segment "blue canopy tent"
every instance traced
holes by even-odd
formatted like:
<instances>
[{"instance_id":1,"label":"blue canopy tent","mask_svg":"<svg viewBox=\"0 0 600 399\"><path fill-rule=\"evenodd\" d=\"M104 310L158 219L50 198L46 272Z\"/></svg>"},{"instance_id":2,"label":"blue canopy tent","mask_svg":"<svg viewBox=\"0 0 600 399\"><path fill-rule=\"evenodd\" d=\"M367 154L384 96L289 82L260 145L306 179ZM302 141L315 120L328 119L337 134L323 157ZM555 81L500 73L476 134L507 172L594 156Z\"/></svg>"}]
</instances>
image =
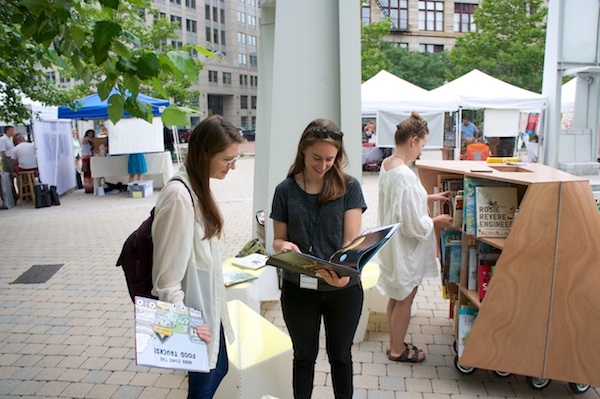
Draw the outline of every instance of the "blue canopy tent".
<instances>
[{"instance_id":1,"label":"blue canopy tent","mask_svg":"<svg viewBox=\"0 0 600 399\"><path fill-rule=\"evenodd\" d=\"M71 119L85 119L89 120L100 119L109 119L108 114L108 99L103 101L100 98L98 94L94 94L74 102L81 106L75 111L69 108L69 106L62 106L58 107L58 118ZM150 97L140 93L137 98L142 101L152 105L152 113L156 116L160 116L165 107L170 105L169 101ZM113 89L108 97L119 92L115 89ZM123 117L131 117L131 115L125 112Z\"/></svg>"}]
</instances>

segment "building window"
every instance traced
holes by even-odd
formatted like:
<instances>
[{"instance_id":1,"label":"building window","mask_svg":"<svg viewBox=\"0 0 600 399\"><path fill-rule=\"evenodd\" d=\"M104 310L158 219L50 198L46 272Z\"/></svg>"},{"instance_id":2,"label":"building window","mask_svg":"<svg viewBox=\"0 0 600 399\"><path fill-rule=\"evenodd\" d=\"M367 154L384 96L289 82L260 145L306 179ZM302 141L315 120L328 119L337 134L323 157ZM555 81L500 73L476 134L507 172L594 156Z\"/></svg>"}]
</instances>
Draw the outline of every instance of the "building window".
<instances>
[{"instance_id":1,"label":"building window","mask_svg":"<svg viewBox=\"0 0 600 399\"><path fill-rule=\"evenodd\" d=\"M226 33L225 31L221 31L221 45L224 46L226 45Z\"/></svg>"},{"instance_id":2,"label":"building window","mask_svg":"<svg viewBox=\"0 0 600 399\"><path fill-rule=\"evenodd\" d=\"M248 86L248 75L244 75L240 74L240 86Z\"/></svg>"},{"instance_id":3,"label":"building window","mask_svg":"<svg viewBox=\"0 0 600 399\"><path fill-rule=\"evenodd\" d=\"M196 98L192 98L189 100L192 106L198 107L199 105L199 101L198 97L194 97Z\"/></svg>"},{"instance_id":4,"label":"building window","mask_svg":"<svg viewBox=\"0 0 600 399\"><path fill-rule=\"evenodd\" d=\"M245 24L245 13L238 11L237 14L237 19L238 23Z\"/></svg>"},{"instance_id":5,"label":"building window","mask_svg":"<svg viewBox=\"0 0 600 399\"><path fill-rule=\"evenodd\" d=\"M208 73L208 79L210 83L218 83L218 72L216 71L209 70Z\"/></svg>"},{"instance_id":6,"label":"building window","mask_svg":"<svg viewBox=\"0 0 600 399\"><path fill-rule=\"evenodd\" d=\"M220 9L220 15L221 23L224 24L225 22L225 11L224 9Z\"/></svg>"},{"instance_id":7,"label":"building window","mask_svg":"<svg viewBox=\"0 0 600 399\"><path fill-rule=\"evenodd\" d=\"M248 0L248 5L251 6L255 6L255 0Z\"/></svg>"},{"instance_id":8,"label":"building window","mask_svg":"<svg viewBox=\"0 0 600 399\"><path fill-rule=\"evenodd\" d=\"M257 67L257 55L251 55L249 56L250 66L254 67Z\"/></svg>"},{"instance_id":9,"label":"building window","mask_svg":"<svg viewBox=\"0 0 600 399\"><path fill-rule=\"evenodd\" d=\"M218 9L217 7L213 7L213 21L218 22Z\"/></svg>"},{"instance_id":10,"label":"building window","mask_svg":"<svg viewBox=\"0 0 600 399\"><path fill-rule=\"evenodd\" d=\"M361 14L361 18L363 25L368 25L371 21L371 15L370 0L364 0L362 1Z\"/></svg>"},{"instance_id":11,"label":"building window","mask_svg":"<svg viewBox=\"0 0 600 399\"><path fill-rule=\"evenodd\" d=\"M205 29L206 36L206 40L207 42L211 42L211 28L207 26Z\"/></svg>"},{"instance_id":12,"label":"building window","mask_svg":"<svg viewBox=\"0 0 600 399\"><path fill-rule=\"evenodd\" d=\"M257 37L253 35L248 35L248 44L251 46L256 47L257 45Z\"/></svg>"},{"instance_id":13,"label":"building window","mask_svg":"<svg viewBox=\"0 0 600 399\"><path fill-rule=\"evenodd\" d=\"M181 41L172 41L172 45L175 50L176 50L182 47L183 46L183 42Z\"/></svg>"},{"instance_id":14,"label":"building window","mask_svg":"<svg viewBox=\"0 0 600 399\"><path fill-rule=\"evenodd\" d=\"M251 107L252 109L256 109L257 105L257 96L251 96Z\"/></svg>"},{"instance_id":15,"label":"building window","mask_svg":"<svg viewBox=\"0 0 600 399\"><path fill-rule=\"evenodd\" d=\"M238 56L238 61L239 65L247 65L247 55L243 53L239 53Z\"/></svg>"},{"instance_id":16,"label":"building window","mask_svg":"<svg viewBox=\"0 0 600 399\"><path fill-rule=\"evenodd\" d=\"M60 83L65 84L70 82L70 78L66 77L60 76Z\"/></svg>"},{"instance_id":17,"label":"building window","mask_svg":"<svg viewBox=\"0 0 600 399\"><path fill-rule=\"evenodd\" d=\"M196 0L186 0L185 5L186 3L186 7L194 9L196 8Z\"/></svg>"},{"instance_id":18,"label":"building window","mask_svg":"<svg viewBox=\"0 0 600 399\"><path fill-rule=\"evenodd\" d=\"M181 4L181 0L170 0L171 3L177 4Z\"/></svg>"},{"instance_id":19,"label":"building window","mask_svg":"<svg viewBox=\"0 0 600 399\"><path fill-rule=\"evenodd\" d=\"M242 127L246 129L248 128L248 117L246 116L242 116L241 119L241 127Z\"/></svg>"},{"instance_id":20,"label":"building window","mask_svg":"<svg viewBox=\"0 0 600 399\"><path fill-rule=\"evenodd\" d=\"M248 96L244 95L241 95L240 98L240 108L243 109L248 109Z\"/></svg>"},{"instance_id":21,"label":"building window","mask_svg":"<svg viewBox=\"0 0 600 399\"><path fill-rule=\"evenodd\" d=\"M198 53L196 49L195 48L191 48L193 49L190 49L190 55L195 58L199 57L198 56Z\"/></svg>"},{"instance_id":22,"label":"building window","mask_svg":"<svg viewBox=\"0 0 600 399\"><path fill-rule=\"evenodd\" d=\"M219 33L218 29L213 29L213 44L218 44L219 40L218 42L219 37Z\"/></svg>"},{"instance_id":23,"label":"building window","mask_svg":"<svg viewBox=\"0 0 600 399\"><path fill-rule=\"evenodd\" d=\"M171 22L174 22L178 24L178 29L181 30L182 28L182 18L178 16L172 14L170 18Z\"/></svg>"},{"instance_id":24,"label":"building window","mask_svg":"<svg viewBox=\"0 0 600 399\"><path fill-rule=\"evenodd\" d=\"M195 20L186 19L186 30L189 32L196 33L197 31L197 24Z\"/></svg>"},{"instance_id":25,"label":"building window","mask_svg":"<svg viewBox=\"0 0 600 399\"><path fill-rule=\"evenodd\" d=\"M206 20L210 20L210 5L205 5L205 18Z\"/></svg>"},{"instance_id":26,"label":"building window","mask_svg":"<svg viewBox=\"0 0 600 399\"><path fill-rule=\"evenodd\" d=\"M252 15L251 15L249 16L248 17L248 25L254 27L256 27L256 17Z\"/></svg>"},{"instance_id":27,"label":"building window","mask_svg":"<svg viewBox=\"0 0 600 399\"><path fill-rule=\"evenodd\" d=\"M256 128L256 116L252 116L251 118L252 124L252 130L255 130Z\"/></svg>"},{"instance_id":28,"label":"building window","mask_svg":"<svg viewBox=\"0 0 600 399\"><path fill-rule=\"evenodd\" d=\"M238 43L241 44L246 44L246 34L244 33L238 32Z\"/></svg>"},{"instance_id":29,"label":"building window","mask_svg":"<svg viewBox=\"0 0 600 399\"><path fill-rule=\"evenodd\" d=\"M424 31L443 31L443 21L444 3L441 1L419 0L418 25L418 29Z\"/></svg>"},{"instance_id":30,"label":"building window","mask_svg":"<svg viewBox=\"0 0 600 399\"><path fill-rule=\"evenodd\" d=\"M230 85L231 85L232 81L231 80L231 73L227 72L223 72L223 84Z\"/></svg>"},{"instance_id":31,"label":"building window","mask_svg":"<svg viewBox=\"0 0 600 399\"><path fill-rule=\"evenodd\" d=\"M162 12L159 12L156 14L157 18L166 18L166 14Z\"/></svg>"},{"instance_id":32,"label":"building window","mask_svg":"<svg viewBox=\"0 0 600 399\"><path fill-rule=\"evenodd\" d=\"M444 46L443 45L429 44L419 44L419 52L424 53L439 53L443 52L444 48Z\"/></svg>"},{"instance_id":33,"label":"building window","mask_svg":"<svg viewBox=\"0 0 600 399\"><path fill-rule=\"evenodd\" d=\"M454 32L466 33L469 32L476 32L476 26L473 20L473 14L475 10L476 4L455 3L454 20Z\"/></svg>"},{"instance_id":34,"label":"building window","mask_svg":"<svg viewBox=\"0 0 600 399\"><path fill-rule=\"evenodd\" d=\"M391 30L408 30L408 0L380 0L379 4L382 14L382 18L386 18L389 17L392 25Z\"/></svg>"}]
</instances>

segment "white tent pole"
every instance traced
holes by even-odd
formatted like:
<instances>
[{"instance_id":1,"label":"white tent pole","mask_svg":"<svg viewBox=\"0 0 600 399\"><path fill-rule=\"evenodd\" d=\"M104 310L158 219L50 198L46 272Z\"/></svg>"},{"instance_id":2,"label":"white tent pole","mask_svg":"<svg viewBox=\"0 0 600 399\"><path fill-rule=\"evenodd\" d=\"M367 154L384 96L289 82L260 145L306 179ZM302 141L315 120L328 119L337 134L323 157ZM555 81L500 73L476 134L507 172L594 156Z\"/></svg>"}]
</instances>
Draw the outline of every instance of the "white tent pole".
<instances>
[{"instance_id":1,"label":"white tent pole","mask_svg":"<svg viewBox=\"0 0 600 399\"><path fill-rule=\"evenodd\" d=\"M459 107L458 111L456 114L456 118L455 141L454 160L460 160L461 136L462 138L462 107Z\"/></svg>"}]
</instances>

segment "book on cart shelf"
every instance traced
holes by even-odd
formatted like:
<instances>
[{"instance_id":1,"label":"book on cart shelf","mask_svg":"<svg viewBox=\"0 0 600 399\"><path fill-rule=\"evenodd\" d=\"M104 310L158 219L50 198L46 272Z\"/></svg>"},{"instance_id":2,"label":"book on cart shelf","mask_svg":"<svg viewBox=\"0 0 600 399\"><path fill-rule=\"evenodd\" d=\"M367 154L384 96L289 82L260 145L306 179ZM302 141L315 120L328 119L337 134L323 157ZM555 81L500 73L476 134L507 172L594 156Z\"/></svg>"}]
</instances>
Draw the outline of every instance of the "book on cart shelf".
<instances>
[{"instance_id":1,"label":"book on cart shelf","mask_svg":"<svg viewBox=\"0 0 600 399\"><path fill-rule=\"evenodd\" d=\"M319 269L324 269L336 272L340 277L345 276L358 276L365 265L393 235L399 227L401 223L397 223L367 230L360 236L353 240L349 245L338 250L327 260L321 259L309 254L291 251L279 253L268 258L267 264L293 272L307 275L313 277L319 277L316 271Z\"/></svg>"},{"instance_id":2,"label":"book on cart shelf","mask_svg":"<svg viewBox=\"0 0 600 399\"><path fill-rule=\"evenodd\" d=\"M478 262L478 257L477 248L474 246L469 246L467 252L468 260L467 262L468 266L467 289L471 291L477 291L477 284Z\"/></svg>"},{"instance_id":3,"label":"book on cart shelf","mask_svg":"<svg viewBox=\"0 0 600 399\"><path fill-rule=\"evenodd\" d=\"M518 205L517 191L516 187L497 187L477 186L475 189L475 195L476 237L497 237L502 238L507 237L510 231Z\"/></svg>"},{"instance_id":4,"label":"book on cart shelf","mask_svg":"<svg viewBox=\"0 0 600 399\"><path fill-rule=\"evenodd\" d=\"M483 301L489 285L492 275L492 271L493 265L485 264L480 264L478 267L478 292L480 301Z\"/></svg>"},{"instance_id":5,"label":"book on cart shelf","mask_svg":"<svg viewBox=\"0 0 600 399\"><path fill-rule=\"evenodd\" d=\"M465 177L463 187L463 231L468 235L475 235L475 188L479 186L496 187L508 187L508 183L479 178Z\"/></svg>"},{"instance_id":6,"label":"book on cart shelf","mask_svg":"<svg viewBox=\"0 0 600 399\"><path fill-rule=\"evenodd\" d=\"M241 270L235 270L231 271L225 272L223 274L224 281L224 285L227 287L246 282L251 281L258 278L258 277L248 272Z\"/></svg>"},{"instance_id":7,"label":"book on cart shelf","mask_svg":"<svg viewBox=\"0 0 600 399\"><path fill-rule=\"evenodd\" d=\"M258 253L254 253L243 257L239 257L233 258L231 262L235 266L255 270L259 269L266 266L266 262L269 256Z\"/></svg>"},{"instance_id":8,"label":"book on cart shelf","mask_svg":"<svg viewBox=\"0 0 600 399\"><path fill-rule=\"evenodd\" d=\"M143 297L136 296L134 300L135 310L134 320L135 328L135 347L136 365L201 372L209 372L207 345L196 333L196 327L205 323L201 312L192 308Z\"/></svg>"},{"instance_id":9,"label":"book on cart shelf","mask_svg":"<svg viewBox=\"0 0 600 399\"><path fill-rule=\"evenodd\" d=\"M461 190L463 190L463 180L462 176L454 175L438 175L437 180L437 192L444 192L448 191L452 193L451 199L440 205L440 212L444 214L448 214L453 216L453 212L455 205L454 200L454 196Z\"/></svg>"},{"instance_id":10,"label":"book on cart shelf","mask_svg":"<svg viewBox=\"0 0 600 399\"><path fill-rule=\"evenodd\" d=\"M448 254L448 283L458 283L460 279L460 270L462 262L462 241L458 240L448 242L446 250Z\"/></svg>"},{"instance_id":11,"label":"book on cart shelf","mask_svg":"<svg viewBox=\"0 0 600 399\"><path fill-rule=\"evenodd\" d=\"M457 347L457 353L459 358L461 357L466 343L468 339L475 319L478 312L478 309L472 306L466 306L464 305L459 308L458 313L458 324Z\"/></svg>"}]
</instances>

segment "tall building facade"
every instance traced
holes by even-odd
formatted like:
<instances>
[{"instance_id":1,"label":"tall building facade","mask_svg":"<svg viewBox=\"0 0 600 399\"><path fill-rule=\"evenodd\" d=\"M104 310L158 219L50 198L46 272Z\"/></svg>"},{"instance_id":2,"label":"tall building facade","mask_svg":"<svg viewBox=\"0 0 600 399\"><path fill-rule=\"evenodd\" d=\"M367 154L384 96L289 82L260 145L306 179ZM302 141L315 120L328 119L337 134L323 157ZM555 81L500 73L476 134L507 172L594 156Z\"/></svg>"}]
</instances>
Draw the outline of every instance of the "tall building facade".
<instances>
[{"instance_id":1,"label":"tall building facade","mask_svg":"<svg viewBox=\"0 0 600 399\"><path fill-rule=\"evenodd\" d=\"M392 24L390 34L383 39L407 49L411 52L428 52L435 53L452 49L457 36L477 29L473 19L473 14L480 1L462 0L458 1L448 0L363 0L361 14L363 24L379 21L389 16Z\"/></svg>"},{"instance_id":2,"label":"tall building facade","mask_svg":"<svg viewBox=\"0 0 600 399\"><path fill-rule=\"evenodd\" d=\"M211 114L220 114L237 126L253 130L256 125L256 117L258 74L257 55L259 36L259 0L154 0L154 7L160 11L164 17L178 23L180 28L177 32L179 38L173 41L173 47L177 48L184 44L196 44L214 52L218 60L199 54L193 54L206 64L200 73L198 83L192 88L200 91L199 99L193 102L194 108L199 108L199 115L191 117L192 127Z\"/></svg>"}]
</instances>

